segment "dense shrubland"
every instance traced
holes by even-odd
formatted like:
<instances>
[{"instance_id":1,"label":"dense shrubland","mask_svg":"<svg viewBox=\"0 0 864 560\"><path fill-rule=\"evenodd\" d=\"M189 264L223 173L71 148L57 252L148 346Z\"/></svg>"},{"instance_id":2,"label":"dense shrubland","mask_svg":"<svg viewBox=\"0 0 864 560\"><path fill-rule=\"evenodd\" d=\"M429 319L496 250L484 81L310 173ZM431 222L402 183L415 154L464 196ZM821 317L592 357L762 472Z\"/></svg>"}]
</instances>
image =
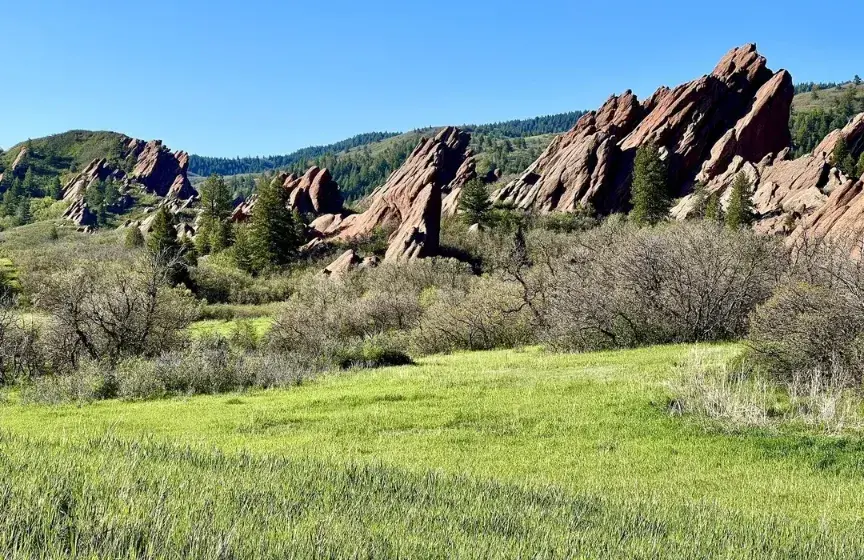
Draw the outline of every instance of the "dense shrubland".
<instances>
[{"instance_id":1,"label":"dense shrubland","mask_svg":"<svg viewBox=\"0 0 864 560\"><path fill-rule=\"evenodd\" d=\"M693 395L731 394L692 387L763 387L802 400L806 391L856 393L861 385L864 342L864 269L850 245L805 237L791 249L781 240L703 220L641 227L621 216L599 221L586 211L567 216L542 217L489 207L485 227L468 231L466 219L445 221L442 240L450 256L381 266L332 277L320 273L322 260L252 275L233 266L229 252L212 255L190 267L179 244L174 261L153 253L147 246L121 250L120 235L90 236L70 256L70 233L27 250L7 239L21 285L0 312L0 366L5 384L19 384L28 399L52 401L112 397L139 398L297 384L325 370L410 363L413 358L435 353L539 345L558 351L586 351L671 343L746 340L745 355L721 374L693 364L689 384L678 387L677 410L704 412L713 408ZM226 332L190 336L189 323L202 318L233 318L238 304L254 304L275 319L264 335L240 319ZM177 285L176 266L189 267Z\"/></svg>"},{"instance_id":2,"label":"dense shrubland","mask_svg":"<svg viewBox=\"0 0 864 560\"><path fill-rule=\"evenodd\" d=\"M791 247L782 239L756 235L748 227L749 205L729 205L724 221L717 216L671 223L663 219L670 202L664 191L665 167L650 145L637 158L632 214L598 218L590 208L546 217L491 205L481 182L465 186L458 216L442 223L441 257L361 269L331 277L320 272L344 247L335 246L312 255L302 253L304 218L286 209L283 189L263 178L259 186L259 201L248 226L229 223L230 188L216 176L200 187L205 208L196 244L178 238L169 213L160 211L146 239L114 231L85 236L36 224L4 234L2 274L4 305L0 318L0 372L3 384L19 384L27 398L43 400L150 397L296 384L322 371L410 363L413 358L436 353L538 345L557 351L585 351L690 342L746 341L744 356L721 373L694 365L672 409L726 415L706 398L734 394L704 387L762 388L797 404L782 410L816 410L816 404L801 397L805 384L812 400L829 394L858 395L864 376L864 275L858 247L803 236ZM262 329L240 319L228 330L201 333L188 328L194 320L259 317L262 312L273 320ZM362 254L381 253L386 247L384 231L350 245ZM739 199L749 199L750 185L736 180Z\"/></svg>"}]
</instances>

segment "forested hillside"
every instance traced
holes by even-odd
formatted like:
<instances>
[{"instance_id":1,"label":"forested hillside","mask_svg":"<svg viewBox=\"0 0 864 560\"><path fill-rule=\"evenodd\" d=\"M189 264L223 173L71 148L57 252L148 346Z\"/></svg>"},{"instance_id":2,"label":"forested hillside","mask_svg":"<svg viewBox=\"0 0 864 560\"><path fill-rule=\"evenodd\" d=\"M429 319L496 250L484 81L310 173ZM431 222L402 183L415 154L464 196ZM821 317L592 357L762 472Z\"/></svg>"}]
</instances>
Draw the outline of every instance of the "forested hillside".
<instances>
[{"instance_id":1,"label":"forested hillside","mask_svg":"<svg viewBox=\"0 0 864 560\"><path fill-rule=\"evenodd\" d=\"M214 173L227 176L232 175L267 172L271 170L291 167L303 161L308 161L376 143L395 136L403 136L414 139L424 131L419 129L406 134L379 132L361 134L348 139L328 145L305 148L290 154L264 157L216 158L192 155L190 159L190 173L205 176ZM466 125L461 128L474 133L503 138L516 138L565 132L584 114L583 110L566 113L480 125ZM350 176L355 166L351 165L351 172L344 175ZM380 165L377 160L374 165Z\"/></svg>"},{"instance_id":2,"label":"forested hillside","mask_svg":"<svg viewBox=\"0 0 864 560\"><path fill-rule=\"evenodd\" d=\"M795 155L802 155L812 151L828 133L845 125L851 117L864 110L864 86L857 75L853 81L841 84L830 83L826 84L800 84L796 86L796 94L793 104L793 112L790 122Z\"/></svg>"},{"instance_id":3,"label":"forested hillside","mask_svg":"<svg viewBox=\"0 0 864 560\"><path fill-rule=\"evenodd\" d=\"M259 157L247 157L227 158L209 157L194 155L190 155L190 173L203 176L208 176L215 173L224 176L264 172L289 167L299 161L318 157L327 153L337 153L373 143L398 135L400 133L384 132L372 132L357 135L345 140L328 145L307 147L286 155L278 155Z\"/></svg>"}]
</instances>

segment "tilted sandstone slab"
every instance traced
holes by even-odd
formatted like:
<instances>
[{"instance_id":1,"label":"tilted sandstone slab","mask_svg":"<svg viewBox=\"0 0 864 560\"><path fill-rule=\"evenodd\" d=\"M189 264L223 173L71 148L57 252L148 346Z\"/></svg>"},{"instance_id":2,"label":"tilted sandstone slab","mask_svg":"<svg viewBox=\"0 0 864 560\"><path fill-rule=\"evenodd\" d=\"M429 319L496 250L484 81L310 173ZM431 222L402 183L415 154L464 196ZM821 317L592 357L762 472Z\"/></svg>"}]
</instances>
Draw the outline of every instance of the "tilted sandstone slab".
<instances>
[{"instance_id":1,"label":"tilted sandstone slab","mask_svg":"<svg viewBox=\"0 0 864 560\"><path fill-rule=\"evenodd\" d=\"M801 228L821 233L840 232L847 228L857 227L860 218L853 213L840 218L851 206L850 197L856 192L855 183L832 165L831 154L839 139L843 138L859 153L864 150L864 113L853 118L843 129L833 131L811 153L795 159L791 158L788 147L775 156L770 154L754 165L737 155L724 172L709 179L705 184L707 194L718 194L724 209L736 175L742 172L746 174L754 190L753 203L757 218L754 228L759 232L773 234L789 234ZM672 216L679 219L687 218L693 211L697 202L692 194L681 199L672 210Z\"/></svg>"},{"instance_id":2,"label":"tilted sandstone slab","mask_svg":"<svg viewBox=\"0 0 864 560\"><path fill-rule=\"evenodd\" d=\"M343 198L337 183L333 180L329 170L313 166L304 175L299 177L292 173L283 173L276 176L273 181L279 181L287 192L288 201L287 206L291 209L303 214L318 216L325 214L337 214L343 211ZM236 206L232 215L232 221L241 222L248 220L251 215L255 205L256 197L252 197Z\"/></svg>"},{"instance_id":3,"label":"tilted sandstone slab","mask_svg":"<svg viewBox=\"0 0 864 560\"><path fill-rule=\"evenodd\" d=\"M139 140L131 140L128 146L131 152L137 155L137 161L130 175L132 179L144 186L145 191L161 197L184 199L193 197L197 194L188 179L187 174L189 159L187 152L172 152L157 139L144 144Z\"/></svg>"},{"instance_id":4,"label":"tilted sandstone slab","mask_svg":"<svg viewBox=\"0 0 864 560\"><path fill-rule=\"evenodd\" d=\"M794 91L790 74L784 71L774 74L752 44L729 51L710 74L672 89L661 88L642 104L630 91L619 97L613 96L596 112L584 116L571 131L557 138L522 176L494 194L494 200L520 208L544 211L573 211L579 205L590 204L603 213L628 210L633 162L637 148L650 142L660 146L668 165L671 194L678 196L689 193L699 173L709 178L724 171L737 155L748 161L759 161L767 154L780 151L789 145L788 116Z\"/></svg>"},{"instance_id":5,"label":"tilted sandstone slab","mask_svg":"<svg viewBox=\"0 0 864 560\"><path fill-rule=\"evenodd\" d=\"M117 182L120 190L127 193L135 189L154 194L163 198L163 202L172 212L187 207L190 201L196 197L197 193L189 181L187 174L189 161L186 152L171 152L158 140L147 142L137 139L127 138L122 144L120 159L134 162L133 171L128 175L115 164L103 158L93 160L84 169L69 180L63 188L63 199L71 204L63 216L80 225L95 225L95 217L84 201L85 193L90 186L99 181L113 180Z\"/></svg>"},{"instance_id":6,"label":"tilted sandstone slab","mask_svg":"<svg viewBox=\"0 0 864 560\"><path fill-rule=\"evenodd\" d=\"M0 174L0 182L4 179L6 173L11 173L15 172L22 163L27 155L28 151L27 147L23 146L19 151L14 160L11 166L4 172Z\"/></svg>"},{"instance_id":7,"label":"tilted sandstone slab","mask_svg":"<svg viewBox=\"0 0 864 560\"><path fill-rule=\"evenodd\" d=\"M323 243L345 241L371 236L376 230L390 231L385 260L394 261L434 255L438 253L443 189L452 184L463 169L463 165L470 156L468 149L470 135L453 127L443 128L434 138L422 140L400 168L393 173L384 185L376 189L368 199L368 209L362 213L345 216L321 218L313 225L324 228L318 231L320 237L309 244L307 248Z\"/></svg>"}]
</instances>

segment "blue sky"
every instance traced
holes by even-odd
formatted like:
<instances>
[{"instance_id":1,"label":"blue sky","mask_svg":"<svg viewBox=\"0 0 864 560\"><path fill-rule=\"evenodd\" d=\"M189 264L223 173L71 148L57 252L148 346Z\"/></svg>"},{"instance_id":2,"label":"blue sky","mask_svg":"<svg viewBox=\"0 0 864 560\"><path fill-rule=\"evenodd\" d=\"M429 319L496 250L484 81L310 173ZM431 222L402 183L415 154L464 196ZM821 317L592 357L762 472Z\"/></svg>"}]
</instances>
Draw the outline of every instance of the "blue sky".
<instances>
[{"instance_id":1,"label":"blue sky","mask_svg":"<svg viewBox=\"0 0 864 560\"><path fill-rule=\"evenodd\" d=\"M773 69L788 68L797 82L845 80L864 72L864 45L850 27L844 32L837 23L864 20L864 3L843 0L821 3L769 0L706 2L623 0L612 2L473 0L377 1L176 0L169 2L119 2L115 0L28 0L4 3L0 20L0 40L5 52L0 91L0 146L74 128L114 130L145 139L161 138L172 147L204 155L225 156L286 153L303 146L326 143L372 130L405 130L432 125L488 122L596 107L611 94L631 88L642 98L661 85L674 85L706 73L729 48L755 41Z\"/></svg>"}]
</instances>

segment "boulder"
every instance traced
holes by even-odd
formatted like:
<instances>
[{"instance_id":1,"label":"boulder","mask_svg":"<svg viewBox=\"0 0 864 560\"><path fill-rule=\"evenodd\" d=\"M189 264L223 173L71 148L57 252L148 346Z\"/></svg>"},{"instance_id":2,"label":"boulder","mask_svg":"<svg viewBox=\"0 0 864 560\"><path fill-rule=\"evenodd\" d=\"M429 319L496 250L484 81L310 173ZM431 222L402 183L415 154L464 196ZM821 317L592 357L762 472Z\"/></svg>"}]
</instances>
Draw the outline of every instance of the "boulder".
<instances>
[{"instance_id":1,"label":"boulder","mask_svg":"<svg viewBox=\"0 0 864 560\"><path fill-rule=\"evenodd\" d=\"M343 253L332 263L323 270L323 273L330 276L340 276L352 270L362 263L363 261L352 248Z\"/></svg>"}]
</instances>

